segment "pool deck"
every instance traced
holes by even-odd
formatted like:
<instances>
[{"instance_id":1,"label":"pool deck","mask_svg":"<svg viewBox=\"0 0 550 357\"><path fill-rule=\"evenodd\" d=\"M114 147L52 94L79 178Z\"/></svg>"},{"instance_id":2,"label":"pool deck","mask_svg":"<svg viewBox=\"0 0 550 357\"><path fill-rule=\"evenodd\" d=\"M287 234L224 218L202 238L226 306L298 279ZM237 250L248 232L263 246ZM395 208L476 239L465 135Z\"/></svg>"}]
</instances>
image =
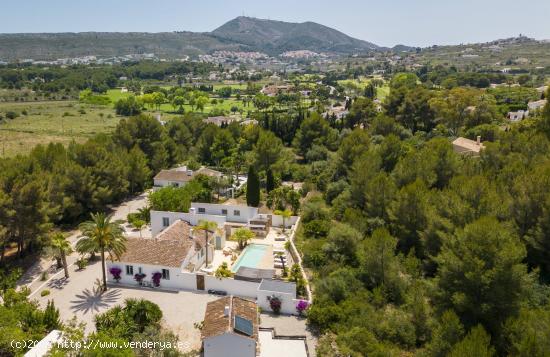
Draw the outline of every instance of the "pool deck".
<instances>
[{"instance_id":1,"label":"pool deck","mask_svg":"<svg viewBox=\"0 0 550 357\"><path fill-rule=\"evenodd\" d=\"M285 237L280 228L274 228L272 227L265 238L253 238L248 244L254 244L267 245L266 253L256 267L263 269L274 269L274 264L273 249L284 249L284 247L286 240L280 240ZM216 270L219 266L225 262L230 269L237 263L243 252L239 251L237 242L233 241L227 240L225 245L225 249L229 249L235 253L232 254L237 254L236 259L232 259L232 255L225 255L222 250L214 250L214 256L211 263L214 270Z\"/></svg>"}]
</instances>

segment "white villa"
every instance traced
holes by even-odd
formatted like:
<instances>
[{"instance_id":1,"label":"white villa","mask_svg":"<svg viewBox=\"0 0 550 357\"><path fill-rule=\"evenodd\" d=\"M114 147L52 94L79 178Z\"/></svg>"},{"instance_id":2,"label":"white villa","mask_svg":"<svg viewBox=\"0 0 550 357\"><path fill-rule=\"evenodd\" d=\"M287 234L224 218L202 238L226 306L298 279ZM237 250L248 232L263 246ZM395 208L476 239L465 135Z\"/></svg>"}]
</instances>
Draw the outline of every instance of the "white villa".
<instances>
[{"instance_id":1,"label":"white villa","mask_svg":"<svg viewBox=\"0 0 550 357\"><path fill-rule=\"evenodd\" d=\"M230 205L199 203L192 203L189 213L152 211L151 216L152 238L128 238L125 253L121 255L120 259L107 261L108 280L110 284L117 284L174 290L196 290L219 294L227 294L252 299L263 309L270 310L270 300L274 295L281 300L281 312L285 314L296 314L296 283L276 279L276 272L284 267L288 267L287 262L293 259L290 252L286 250L285 243L290 238L281 231L283 220L281 216L258 213L258 208L241 205ZM257 235L244 250L237 249L237 242L227 240L231 235L233 229L245 227L255 231ZM206 244L206 233L195 228L203 219L217 223L218 228L208 233L208 244ZM218 278L212 273L225 262L233 274L234 278ZM285 227L290 227L290 235L294 234L299 218L294 216L284 220Z\"/></svg>"}]
</instances>

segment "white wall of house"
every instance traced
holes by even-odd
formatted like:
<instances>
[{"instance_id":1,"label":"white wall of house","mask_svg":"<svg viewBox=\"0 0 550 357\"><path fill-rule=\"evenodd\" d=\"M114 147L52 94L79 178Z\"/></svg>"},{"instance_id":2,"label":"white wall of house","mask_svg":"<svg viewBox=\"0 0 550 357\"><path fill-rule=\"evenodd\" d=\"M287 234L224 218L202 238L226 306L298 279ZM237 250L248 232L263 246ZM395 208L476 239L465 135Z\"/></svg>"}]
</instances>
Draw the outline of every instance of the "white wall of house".
<instances>
[{"instance_id":1,"label":"white wall of house","mask_svg":"<svg viewBox=\"0 0 550 357\"><path fill-rule=\"evenodd\" d=\"M256 341L250 338L227 332L224 334L207 338L203 341L204 351L204 357L256 357Z\"/></svg>"},{"instance_id":2,"label":"white wall of house","mask_svg":"<svg viewBox=\"0 0 550 357\"><path fill-rule=\"evenodd\" d=\"M256 299L257 295L257 291L260 283L231 279L233 278L216 278L215 276L205 275L205 289L208 290L212 289L213 290L225 291L230 295Z\"/></svg>"},{"instance_id":3,"label":"white wall of house","mask_svg":"<svg viewBox=\"0 0 550 357\"><path fill-rule=\"evenodd\" d=\"M202 215L190 213L177 212L157 211L151 211L151 231L153 238L177 220L183 220L188 222L192 225L197 225L200 220L207 220L212 221L217 223L221 229L226 221L226 217L222 216L206 215ZM167 226L164 225L164 219L162 218L167 218Z\"/></svg>"},{"instance_id":4,"label":"white wall of house","mask_svg":"<svg viewBox=\"0 0 550 357\"><path fill-rule=\"evenodd\" d=\"M227 222L247 223L251 219L258 214L258 208L241 205L210 204L208 203L191 203L191 208L195 209L196 214L201 215L225 216ZM201 212L203 208L205 212Z\"/></svg>"},{"instance_id":5,"label":"white wall of house","mask_svg":"<svg viewBox=\"0 0 550 357\"><path fill-rule=\"evenodd\" d=\"M176 290L183 289L195 289L196 285L193 274L193 278L192 285L189 276L184 276L181 268L141 264L137 263L115 262L107 261L106 265L107 267L107 277L109 282L116 283L110 271L111 267L115 266L121 268L121 279L119 283L132 286L133 285L138 286L138 285L133 276L138 273L140 268L141 268L142 273L146 274L144 281L152 282L152 277L155 272L162 272L162 269L167 269L169 272L169 280L161 279L160 284L160 288L172 289ZM129 275L126 274L126 266L133 266L133 274Z\"/></svg>"},{"instance_id":6,"label":"white wall of house","mask_svg":"<svg viewBox=\"0 0 550 357\"><path fill-rule=\"evenodd\" d=\"M153 185L154 190L157 190L163 187L173 186L174 187L183 187L188 182L184 181L174 181L164 180L154 179L154 187Z\"/></svg>"}]
</instances>

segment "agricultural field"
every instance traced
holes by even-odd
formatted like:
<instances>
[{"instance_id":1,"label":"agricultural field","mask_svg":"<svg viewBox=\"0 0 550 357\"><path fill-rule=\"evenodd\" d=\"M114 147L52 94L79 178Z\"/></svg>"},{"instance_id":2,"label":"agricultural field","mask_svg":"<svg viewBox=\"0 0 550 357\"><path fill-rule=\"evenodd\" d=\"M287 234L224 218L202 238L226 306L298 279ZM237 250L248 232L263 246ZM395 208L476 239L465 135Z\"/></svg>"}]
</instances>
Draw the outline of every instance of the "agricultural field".
<instances>
[{"instance_id":1,"label":"agricultural field","mask_svg":"<svg viewBox=\"0 0 550 357\"><path fill-rule=\"evenodd\" d=\"M6 103L0 103L0 114L3 118L0 122L0 156L8 157L30 152L35 145L53 142L67 144L74 140L78 142L83 142L94 134L112 132L121 118L115 115L114 110L110 107L101 107L82 104L75 101L52 101L48 102ZM13 119L9 119L5 116L11 112L18 116Z\"/></svg>"}]
</instances>

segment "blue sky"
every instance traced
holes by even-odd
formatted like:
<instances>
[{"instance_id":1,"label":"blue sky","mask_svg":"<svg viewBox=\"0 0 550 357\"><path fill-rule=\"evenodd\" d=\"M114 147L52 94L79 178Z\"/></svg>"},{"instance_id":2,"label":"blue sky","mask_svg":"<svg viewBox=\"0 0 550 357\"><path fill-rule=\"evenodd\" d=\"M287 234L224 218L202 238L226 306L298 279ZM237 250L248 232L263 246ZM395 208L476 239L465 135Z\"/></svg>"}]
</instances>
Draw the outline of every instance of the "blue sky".
<instances>
[{"instance_id":1,"label":"blue sky","mask_svg":"<svg viewBox=\"0 0 550 357\"><path fill-rule=\"evenodd\" d=\"M94 0L90 1L68 0L0 0L0 32L69 32L92 31L132 31L155 32L180 30L199 31L210 31L234 17L242 15L296 22L313 21L335 28L352 36L386 46L398 44L425 46L436 44L451 44L481 42L523 34L540 39L550 39L550 0L544 0L385 0L233 0Z\"/></svg>"}]
</instances>

